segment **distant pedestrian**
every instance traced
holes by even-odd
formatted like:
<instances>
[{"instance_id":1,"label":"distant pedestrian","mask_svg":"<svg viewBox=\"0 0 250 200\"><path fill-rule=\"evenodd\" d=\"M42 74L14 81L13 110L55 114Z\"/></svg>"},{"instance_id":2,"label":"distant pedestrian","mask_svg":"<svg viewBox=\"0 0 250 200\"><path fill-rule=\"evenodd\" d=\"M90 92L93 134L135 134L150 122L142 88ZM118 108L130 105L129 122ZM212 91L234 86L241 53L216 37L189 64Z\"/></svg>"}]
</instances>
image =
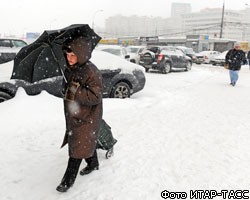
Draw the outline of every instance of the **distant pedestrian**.
<instances>
[{"instance_id":1,"label":"distant pedestrian","mask_svg":"<svg viewBox=\"0 0 250 200\"><path fill-rule=\"evenodd\" d=\"M238 75L241 68L241 65L246 63L247 62L245 54L245 52L240 49L240 46L237 42L234 46L234 48L228 51L227 55L226 53L226 58L225 63L228 64L229 67L230 83L233 86L235 86L238 80L239 75Z\"/></svg>"},{"instance_id":2,"label":"distant pedestrian","mask_svg":"<svg viewBox=\"0 0 250 200\"><path fill-rule=\"evenodd\" d=\"M249 68L250 70L250 49L247 54L247 56Z\"/></svg>"}]
</instances>

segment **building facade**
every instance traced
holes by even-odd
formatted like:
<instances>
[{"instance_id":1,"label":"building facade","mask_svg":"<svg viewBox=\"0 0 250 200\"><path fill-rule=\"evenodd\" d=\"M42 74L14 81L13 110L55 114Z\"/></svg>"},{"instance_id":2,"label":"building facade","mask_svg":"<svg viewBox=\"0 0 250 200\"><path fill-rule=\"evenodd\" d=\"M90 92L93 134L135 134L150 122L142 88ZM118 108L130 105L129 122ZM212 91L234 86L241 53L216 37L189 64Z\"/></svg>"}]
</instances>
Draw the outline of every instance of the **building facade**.
<instances>
[{"instance_id":1,"label":"building facade","mask_svg":"<svg viewBox=\"0 0 250 200\"><path fill-rule=\"evenodd\" d=\"M183 32L185 32L189 34L205 34L211 36L209 37L219 38L222 31L222 38L228 38L232 39L241 40L243 39L243 29L244 25L242 22L244 18L244 13L239 11L227 10L225 10L223 20L222 19L222 9L221 9L215 8L217 9L205 9L200 11L200 12L185 14L182 15L182 28Z\"/></svg>"},{"instance_id":2,"label":"building facade","mask_svg":"<svg viewBox=\"0 0 250 200\"><path fill-rule=\"evenodd\" d=\"M181 16L183 14L191 13L191 5L187 3L172 3L171 6L171 18Z\"/></svg>"},{"instance_id":3,"label":"building facade","mask_svg":"<svg viewBox=\"0 0 250 200\"><path fill-rule=\"evenodd\" d=\"M213 9L205 9L199 12L185 13L179 16L167 18L156 17L140 16L128 16L117 15L106 19L105 24L105 30L102 35L105 37L116 37L131 36L138 37L142 36L147 37L157 36L162 37L184 37L187 35L207 35L211 38L220 38L220 34L222 34L222 38L230 39L238 41L250 41L250 8L245 8L247 9L239 11L231 10L225 10L224 12L223 21L222 18L222 8L215 8ZM178 15L176 10L175 15Z\"/></svg>"}]
</instances>

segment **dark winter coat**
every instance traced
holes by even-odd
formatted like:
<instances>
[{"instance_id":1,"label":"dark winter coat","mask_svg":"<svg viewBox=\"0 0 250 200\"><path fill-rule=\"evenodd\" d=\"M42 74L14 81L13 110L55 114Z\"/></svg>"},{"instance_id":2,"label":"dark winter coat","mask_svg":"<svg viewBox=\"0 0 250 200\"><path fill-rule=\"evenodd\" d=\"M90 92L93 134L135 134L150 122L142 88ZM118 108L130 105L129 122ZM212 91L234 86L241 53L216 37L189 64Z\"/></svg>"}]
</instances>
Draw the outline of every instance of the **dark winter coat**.
<instances>
[{"instance_id":1,"label":"dark winter coat","mask_svg":"<svg viewBox=\"0 0 250 200\"><path fill-rule=\"evenodd\" d=\"M86 50L86 45L79 39L73 41L70 45L70 49L77 55L78 59L78 64L72 68L67 67L65 74L67 81L64 85L64 89L65 93L64 98L64 108L66 123L66 131L62 147L68 142L69 156L75 158L87 158L92 156L96 148L97 140L101 122L103 109L102 106L102 77L100 72L94 64L89 61L91 56L91 52L90 48Z\"/></svg>"},{"instance_id":2,"label":"dark winter coat","mask_svg":"<svg viewBox=\"0 0 250 200\"><path fill-rule=\"evenodd\" d=\"M247 55L247 59L250 60L250 51L248 51Z\"/></svg>"},{"instance_id":3,"label":"dark winter coat","mask_svg":"<svg viewBox=\"0 0 250 200\"><path fill-rule=\"evenodd\" d=\"M228 64L229 64L229 70L237 71L241 69L241 66L244 61L245 64L246 60L246 57L244 51L240 50L232 49L231 50L230 49L226 55L226 58L225 63Z\"/></svg>"}]
</instances>

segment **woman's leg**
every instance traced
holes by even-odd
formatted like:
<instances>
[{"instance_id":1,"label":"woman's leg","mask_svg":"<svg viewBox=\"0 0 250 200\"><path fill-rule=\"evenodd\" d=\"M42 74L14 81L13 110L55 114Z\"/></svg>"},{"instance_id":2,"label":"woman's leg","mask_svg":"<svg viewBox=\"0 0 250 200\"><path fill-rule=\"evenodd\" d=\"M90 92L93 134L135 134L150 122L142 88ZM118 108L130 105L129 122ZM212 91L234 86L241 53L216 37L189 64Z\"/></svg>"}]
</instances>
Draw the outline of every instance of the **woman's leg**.
<instances>
[{"instance_id":1,"label":"woman's leg","mask_svg":"<svg viewBox=\"0 0 250 200\"><path fill-rule=\"evenodd\" d=\"M87 162L87 166L80 171L80 175L86 175L90 173L94 170L98 170L99 168L99 164L98 160L97 151L95 150L94 154L90 158L86 158L85 161Z\"/></svg>"},{"instance_id":2,"label":"woman's leg","mask_svg":"<svg viewBox=\"0 0 250 200\"><path fill-rule=\"evenodd\" d=\"M69 157L68 164L67 168L61 182L59 186L57 186L56 190L60 192L66 192L74 183L77 176L82 159L77 159Z\"/></svg>"}]
</instances>

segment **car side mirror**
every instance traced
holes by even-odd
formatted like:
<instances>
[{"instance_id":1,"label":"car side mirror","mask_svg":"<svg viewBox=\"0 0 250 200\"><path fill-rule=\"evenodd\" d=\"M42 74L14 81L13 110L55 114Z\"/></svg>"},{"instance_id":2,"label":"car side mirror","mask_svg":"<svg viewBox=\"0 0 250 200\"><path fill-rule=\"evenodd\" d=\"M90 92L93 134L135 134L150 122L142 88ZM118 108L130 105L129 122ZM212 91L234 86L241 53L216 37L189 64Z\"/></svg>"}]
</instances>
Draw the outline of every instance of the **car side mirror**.
<instances>
[{"instance_id":1,"label":"car side mirror","mask_svg":"<svg viewBox=\"0 0 250 200\"><path fill-rule=\"evenodd\" d=\"M130 55L125 55L125 59L129 59L130 57Z\"/></svg>"}]
</instances>

